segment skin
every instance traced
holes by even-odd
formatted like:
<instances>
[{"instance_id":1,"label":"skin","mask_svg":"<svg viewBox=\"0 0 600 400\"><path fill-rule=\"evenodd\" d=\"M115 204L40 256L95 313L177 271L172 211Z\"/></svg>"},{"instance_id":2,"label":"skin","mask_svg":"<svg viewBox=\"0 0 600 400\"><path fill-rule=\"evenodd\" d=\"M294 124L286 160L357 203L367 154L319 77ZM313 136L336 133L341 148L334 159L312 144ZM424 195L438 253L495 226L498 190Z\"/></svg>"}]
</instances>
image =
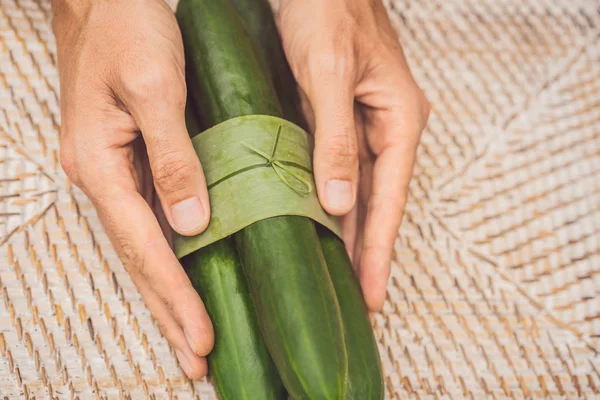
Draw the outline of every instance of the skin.
<instances>
[{"instance_id":1,"label":"skin","mask_svg":"<svg viewBox=\"0 0 600 400\"><path fill-rule=\"evenodd\" d=\"M56 38L61 89L61 163L69 179L90 197L109 237L167 340L174 349L185 374L196 380L207 373L206 357L214 343L213 328L202 302L170 248L170 228L184 235L195 235L206 228L211 214L204 176L185 127L184 114L186 95L182 38L173 14L164 0L53 0L53 26ZM315 137L314 169L319 199L327 212L342 216L345 242L357 270L369 310L379 311L384 303L394 241L401 222L419 138L428 118L429 104L411 75L401 48L380 0L281 0L278 19L286 55L297 79L305 113Z\"/></svg>"},{"instance_id":2,"label":"skin","mask_svg":"<svg viewBox=\"0 0 600 400\"><path fill-rule=\"evenodd\" d=\"M344 241L358 273L366 303L371 311L380 311L384 304L394 242L403 216L418 144L429 114L429 103L413 78L392 25L380 0L282 0L278 19L285 53L300 88L304 111L315 137L314 167L317 190L321 204L329 213L342 216Z\"/></svg>"}]
</instances>

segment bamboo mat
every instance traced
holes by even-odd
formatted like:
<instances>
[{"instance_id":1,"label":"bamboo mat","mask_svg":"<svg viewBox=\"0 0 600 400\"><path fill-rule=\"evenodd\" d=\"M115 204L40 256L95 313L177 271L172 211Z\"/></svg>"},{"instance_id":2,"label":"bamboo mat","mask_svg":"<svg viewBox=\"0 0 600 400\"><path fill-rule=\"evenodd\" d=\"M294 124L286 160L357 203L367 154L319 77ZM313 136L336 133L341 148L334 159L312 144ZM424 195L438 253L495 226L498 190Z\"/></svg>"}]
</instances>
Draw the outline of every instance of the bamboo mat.
<instances>
[{"instance_id":1,"label":"bamboo mat","mask_svg":"<svg viewBox=\"0 0 600 400\"><path fill-rule=\"evenodd\" d=\"M387 3L416 77L432 102L433 110L428 129L423 136L405 220L396 243L396 252L385 307L374 323L386 374L387 398L473 398L600 398L600 221L600 3L592 0L392 0ZM99 399L214 399L210 384L185 380L173 354L111 248L88 199L68 182L58 163L59 109L55 43L51 32L49 3L42 0L0 0L0 399Z\"/></svg>"}]
</instances>

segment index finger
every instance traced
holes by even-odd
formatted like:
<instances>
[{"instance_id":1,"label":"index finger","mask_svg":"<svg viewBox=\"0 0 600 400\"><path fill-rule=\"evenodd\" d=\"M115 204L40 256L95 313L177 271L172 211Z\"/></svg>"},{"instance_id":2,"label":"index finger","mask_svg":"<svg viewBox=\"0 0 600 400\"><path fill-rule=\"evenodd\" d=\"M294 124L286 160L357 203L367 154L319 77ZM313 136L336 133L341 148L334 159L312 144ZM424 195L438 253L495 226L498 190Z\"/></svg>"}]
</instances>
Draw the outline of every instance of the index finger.
<instances>
[{"instance_id":1,"label":"index finger","mask_svg":"<svg viewBox=\"0 0 600 400\"><path fill-rule=\"evenodd\" d=\"M97 206L118 251L127 267L128 271L138 286L145 282L164 304L171 315L182 329L192 349L199 355L204 356L211 350L213 343L213 333L211 323L203 303L171 249L151 209L138 192L118 192L114 194L110 194L100 201Z\"/></svg>"},{"instance_id":2,"label":"index finger","mask_svg":"<svg viewBox=\"0 0 600 400\"><path fill-rule=\"evenodd\" d=\"M127 169L128 162L127 158L116 155L103 162L90 162L87 169L86 176L97 184L88 186L88 194L92 200L111 240L131 276L151 311L159 323L169 334L165 335L170 344L186 355L188 363L186 372L199 377L194 371L201 371L203 360L196 356L205 356L213 347L213 332L211 323L202 301L192 286L185 272L173 253L154 214L146 201L138 192L132 174L116 173Z\"/></svg>"},{"instance_id":3,"label":"index finger","mask_svg":"<svg viewBox=\"0 0 600 400\"><path fill-rule=\"evenodd\" d=\"M368 202L366 222L363 239L363 246L360 264L360 279L366 302L370 310L379 311L383 306L386 294L386 286L390 271L390 265L393 247L402 219L408 193L415 155L414 149L402 146L394 146L383 151L376 160L374 167L371 196Z\"/></svg>"}]
</instances>

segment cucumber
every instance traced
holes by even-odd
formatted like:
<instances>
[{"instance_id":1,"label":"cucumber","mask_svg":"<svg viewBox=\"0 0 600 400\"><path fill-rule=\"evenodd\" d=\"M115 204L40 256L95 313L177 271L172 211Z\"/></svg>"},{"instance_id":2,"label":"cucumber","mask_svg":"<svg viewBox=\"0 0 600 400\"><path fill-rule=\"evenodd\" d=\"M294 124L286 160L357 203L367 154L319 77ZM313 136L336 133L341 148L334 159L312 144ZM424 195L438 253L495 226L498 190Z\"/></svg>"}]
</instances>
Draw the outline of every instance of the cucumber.
<instances>
[{"instance_id":1,"label":"cucumber","mask_svg":"<svg viewBox=\"0 0 600 400\"><path fill-rule=\"evenodd\" d=\"M188 93L186 101L185 116L186 127L191 138L197 135L201 131L200 124L195 111L196 107L194 101L191 97L190 93Z\"/></svg>"},{"instance_id":2,"label":"cucumber","mask_svg":"<svg viewBox=\"0 0 600 400\"><path fill-rule=\"evenodd\" d=\"M266 70L272 80L273 86L278 96L285 118L301 126L305 125L304 119L300 112L300 100L295 79L286 58L270 4L267 0L230 0L242 19L247 31L251 38Z\"/></svg>"},{"instance_id":3,"label":"cucumber","mask_svg":"<svg viewBox=\"0 0 600 400\"><path fill-rule=\"evenodd\" d=\"M202 298L213 325L215 337L215 345L208 357L209 368L213 384L220 399L224 400L253 399L268 400L283 400L287 398L285 389L266 347L258 326L256 313L250 297L245 277L234 245L230 239L225 239L199 250L183 258L181 262L192 284ZM196 116L193 98L188 97L186 111L186 123L188 131L192 136L200 132L200 123Z\"/></svg>"},{"instance_id":4,"label":"cucumber","mask_svg":"<svg viewBox=\"0 0 600 400\"><path fill-rule=\"evenodd\" d=\"M268 219L255 223L235 234L234 238L257 313L261 332L286 388L295 399L344 399L347 379L347 357L344 342L341 314L313 221L307 218L283 216ZM181 0L177 14L187 52L186 59L192 72L193 92L203 123L211 125L242 115L261 114L278 116L282 114L275 91L237 12L228 0Z\"/></svg>"},{"instance_id":5,"label":"cucumber","mask_svg":"<svg viewBox=\"0 0 600 400\"><path fill-rule=\"evenodd\" d=\"M246 280L233 241L228 238L196 251L180 260L194 287L202 298L213 325L215 337L215 345L208 357L209 370L218 396L221 400L287 400L287 394L259 330L256 313L250 297ZM197 117L195 102L191 96L192 91L188 86L188 96L185 114L188 132L192 137L201 131L201 123Z\"/></svg>"},{"instance_id":6,"label":"cucumber","mask_svg":"<svg viewBox=\"0 0 600 400\"><path fill-rule=\"evenodd\" d=\"M234 247L230 239L225 239L197 251L183 258L182 263L193 285L201 296L212 321L215 335L215 345L208 358L212 382L220 399L227 400L286 399L287 395L259 331L256 314L250 298L246 281Z\"/></svg>"},{"instance_id":7,"label":"cucumber","mask_svg":"<svg viewBox=\"0 0 600 400\"><path fill-rule=\"evenodd\" d=\"M236 236L238 252L247 255L246 259L242 257L245 271L261 323L261 331L286 387L294 399L345 399L347 372L347 365L340 312L331 281L328 275L320 245L313 222L305 218L292 216L284 218L271 218L268 224L255 223Z\"/></svg>"},{"instance_id":8,"label":"cucumber","mask_svg":"<svg viewBox=\"0 0 600 400\"><path fill-rule=\"evenodd\" d=\"M355 273L343 242L326 228L321 226L317 228L322 248L341 309L344 326L344 332L348 358L347 400L380 400L384 399L385 389L381 361L377 345L360 285Z\"/></svg>"},{"instance_id":9,"label":"cucumber","mask_svg":"<svg viewBox=\"0 0 600 400\"><path fill-rule=\"evenodd\" d=\"M354 400L383 399L385 391L381 362L377 345L359 283L343 242L326 228L318 225L317 229L322 249L341 309L348 360L348 384L346 400ZM270 75L287 119L302 124L298 106L298 94L294 77L285 56L271 8L268 0L231 0L243 19L246 27L256 46Z\"/></svg>"}]
</instances>

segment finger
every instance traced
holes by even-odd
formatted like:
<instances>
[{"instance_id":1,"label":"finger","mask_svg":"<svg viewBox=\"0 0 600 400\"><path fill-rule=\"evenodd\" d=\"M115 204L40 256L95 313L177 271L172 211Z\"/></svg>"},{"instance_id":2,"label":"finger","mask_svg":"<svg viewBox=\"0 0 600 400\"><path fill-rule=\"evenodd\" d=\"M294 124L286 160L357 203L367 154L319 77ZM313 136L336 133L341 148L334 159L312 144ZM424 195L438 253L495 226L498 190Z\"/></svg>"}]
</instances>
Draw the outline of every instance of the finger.
<instances>
[{"instance_id":1,"label":"finger","mask_svg":"<svg viewBox=\"0 0 600 400\"><path fill-rule=\"evenodd\" d=\"M203 171L188 134L185 124L184 112L186 97L185 83L183 72L172 66L155 66L148 69L123 85L120 94L124 103L135 119L142 133L147 149L155 186L166 217L173 229L182 235L194 235L203 231L208 224L210 216L209 200Z\"/></svg>"},{"instance_id":2,"label":"finger","mask_svg":"<svg viewBox=\"0 0 600 400\"><path fill-rule=\"evenodd\" d=\"M375 158L371 183L371 192L368 196L367 211L360 258L360 278L366 303L371 311L379 311L384 305L393 247L403 215L418 144L428 116L429 104L413 79L401 53L392 62L379 62L378 67L372 70L372 76L362 82L356 90L359 101L368 106L363 114L368 142Z\"/></svg>"},{"instance_id":3,"label":"finger","mask_svg":"<svg viewBox=\"0 0 600 400\"><path fill-rule=\"evenodd\" d=\"M351 211L342 218L342 232L346 248L353 264L358 271L359 262L355 262L360 259L356 257L356 248L362 233L362 220L359 222L359 215L362 219L362 206L363 202L360 197L364 197L365 192L370 190L370 178L372 171L372 161L365 135L365 129L363 116L359 106L355 104L354 120L355 118L355 126L359 150L359 174L357 182L358 193L357 194L357 199Z\"/></svg>"},{"instance_id":4,"label":"finger","mask_svg":"<svg viewBox=\"0 0 600 400\"><path fill-rule=\"evenodd\" d=\"M311 106L310 101L303 90L299 88L300 105L301 111L305 119L306 124L308 129L310 133L314 134L315 130L315 118L314 113Z\"/></svg>"},{"instance_id":5,"label":"finger","mask_svg":"<svg viewBox=\"0 0 600 400\"><path fill-rule=\"evenodd\" d=\"M394 244L402 218L415 157L416 146L399 144L386 149L379 155L374 166L371 196L368 202L366 224L363 238L362 253L360 261L360 278L366 302L370 310L379 311L383 306L385 300L387 281L389 277L391 260Z\"/></svg>"},{"instance_id":6,"label":"finger","mask_svg":"<svg viewBox=\"0 0 600 400\"><path fill-rule=\"evenodd\" d=\"M360 276L361 259L363 247L363 239L365 234L364 229L366 225L367 208L370 196L373 171L373 164L371 161L363 163L361 160L359 179L359 191L357 195L357 202L355 207L356 211L356 237L354 245L351 249L354 255L353 258L357 272Z\"/></svg>"},{"instance_id":7,"label":"finger","mask_svg":"<svg viewBox=\"0 0 600 400\"><path fill-rule=\"evenodd\" d=\"M188 342L182 329L172 316L170 311L152 289L148 283L143 280L139 280L136 285L144 299L146 305L157 322L160 330L163 335L169 343L174 349L178 360L181 367L189 378L195 380L199 379L207 374L207 362L206 357L199 356L193 351Z\"/></svg>"},{"instance_id":8,"label":"finger","mask_svg":"<svg viewBox=\"0 0 600 400\"><path fill-rule=\"evenodd\" d=\"M356 205L345 215L341 219L341 223L342 235L346 250L349 256L351 261L354 266L354 249L356 245L358 225L357 226L358 218L358 204L354 204Z\"/></svg>"},{"instance_id":9,"label":"finger","mask_svg":"<svg viewBox=\"0 0 600 400\"><path fill-rule=\"evenodd\" d=\"M173 231L165 214L159 198L158 198L154 187L152 174L150 170L147 150L142 137L139 137L131 143L134 154L133 161L134 170L138 182L139 192L146 201L154 214L170 247L173 247Z\"/></svg>"},{"instance_id":10,"label":"finger","mask_svg":"<svg viewBox=\"0 0 600 400\"><path fill-rule=\"evenodd\" d=\"M124 156L121 161L114 163L106 162L98 169L88 166L90 173L88 178L99 183L88 193L97 208L106 229L123 262L135 283L141 285L146 282L162 302L185 336L190 347L197 355L204 356L212 349L214 341L212 324L200 298L192 286L185 272L172 252L151 209L141 195L135 191L135 184L131 175L116 172L126 171L128 161ZM182 352L186 349L178 347ZM106 184L100 182L111 182Z\"/></svg>"},{"instance_id":11,"label":"finger","mask_svg":"<svg viewBox=\"0 0 600 400\"><path fill-rule=\"evenodd\" d=\"M326 66L322 69L312 67L312 82L307 86L311 89L306 91L314 114L316 127L315 136L314 165L315 180L320 201L326 211L334 215L343 215L349 212L355 203L358 172L358 146L354 122L354 104L353 79L345 73L337 75L337 71L347 66ZM322 72L323 70L332 72Z\"/></svg>"}]
</instances>

